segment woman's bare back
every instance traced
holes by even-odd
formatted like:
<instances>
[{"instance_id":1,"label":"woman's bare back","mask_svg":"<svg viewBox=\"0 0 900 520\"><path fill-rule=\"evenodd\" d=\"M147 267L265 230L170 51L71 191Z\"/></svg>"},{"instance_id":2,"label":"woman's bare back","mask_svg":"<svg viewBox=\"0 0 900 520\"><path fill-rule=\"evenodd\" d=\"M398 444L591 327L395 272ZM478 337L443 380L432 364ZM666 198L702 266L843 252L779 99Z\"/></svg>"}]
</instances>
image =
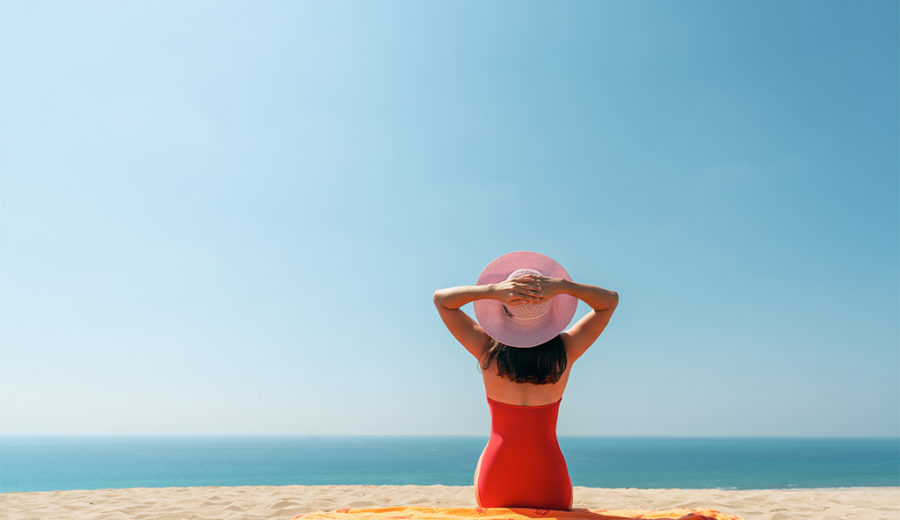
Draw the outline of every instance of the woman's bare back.
<instances>
[{"instance_id":1,"label":"woman's bare back","mask_svg":"<svg viewBox=\"0 0 900 520\"><path fill-rule=\"evenodd\" d=\"M492 364L481 372L487 397L501 402L523 406L539 406L554 403L562 398L568 379L571 370L572 362L567 362L566 368L557 383L540 385L525 383L516 383L498 374L496 362Z\"/></svg>"}]
</instances>

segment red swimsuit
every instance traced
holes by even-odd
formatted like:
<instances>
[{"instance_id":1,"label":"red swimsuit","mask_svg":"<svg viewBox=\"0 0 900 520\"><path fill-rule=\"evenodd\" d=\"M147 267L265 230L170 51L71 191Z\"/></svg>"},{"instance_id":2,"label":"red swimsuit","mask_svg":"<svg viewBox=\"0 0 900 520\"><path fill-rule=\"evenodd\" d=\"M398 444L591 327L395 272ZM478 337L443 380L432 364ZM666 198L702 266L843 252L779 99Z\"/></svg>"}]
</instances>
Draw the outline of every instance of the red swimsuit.
<instances>
[{"instance_id":1,"label":"red swimsuit","mask_svg":"<svg viewBox=\"0 0 900 520\"><path fill-rule=\"evenodd\" d=\"M500 402L487 397L492 421L490 438L479 460L475 475L476 503L481 507L530 507L544 509L570 510L572 505L572 485L564 457L559 447L556 435L556 426L560 400L550 404L537 406L523 406Z\"/></svg>"}]
</instances>

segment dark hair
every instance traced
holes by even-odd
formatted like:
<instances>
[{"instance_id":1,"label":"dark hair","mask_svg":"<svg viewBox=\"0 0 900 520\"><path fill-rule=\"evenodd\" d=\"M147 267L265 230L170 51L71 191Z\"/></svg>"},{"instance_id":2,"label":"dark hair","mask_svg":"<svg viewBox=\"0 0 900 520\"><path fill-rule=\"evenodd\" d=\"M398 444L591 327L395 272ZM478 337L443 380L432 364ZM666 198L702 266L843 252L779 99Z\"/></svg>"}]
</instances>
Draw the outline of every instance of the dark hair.
<instances>
[{"instance_id":1,"label":"dark hair","mask_svg":"<svg viewBox=\"0 0 900 520\"><path fill-rule=\"evenodd\" d=\"M492 361L496 361L499 375L517 383L546 384L552 384L558 381L567 367L567 356L561 336L557 335L550 340L537 346L529 348L522 348L514 347L501 343L494 339L491 340L480 361L479 365L482 370L487 369Z\"/></svg>"}]
</instances>

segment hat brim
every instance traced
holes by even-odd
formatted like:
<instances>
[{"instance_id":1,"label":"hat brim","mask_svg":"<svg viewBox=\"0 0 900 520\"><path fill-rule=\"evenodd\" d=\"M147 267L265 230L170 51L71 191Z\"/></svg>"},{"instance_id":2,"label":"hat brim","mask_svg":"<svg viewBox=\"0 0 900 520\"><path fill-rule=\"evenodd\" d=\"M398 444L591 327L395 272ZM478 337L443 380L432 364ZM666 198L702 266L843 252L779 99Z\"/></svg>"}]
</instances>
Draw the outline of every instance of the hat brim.
<instances>
[{"instance_id":1,"label":"hat brim","mask_svg":"<svg viewBox=\"0 0 900 520\"><path fill-rule=\"evenodd\" d=\"M477 321L489 336L506 345L525 348L539 345L555 337L569 325L577 309L578 299L568 294L558 294L549 301L551 306L545 317L532 325L524 325L507 317L501 301L490 299L480 299L473 302L474 311ZM476 285L483 285L505 281L511 272L524 268L537 270L545 277L573 280L563 267L550 257L532 251L515 251L503 255L490 262L478 278Z\"/></svg>"}]
</instances>

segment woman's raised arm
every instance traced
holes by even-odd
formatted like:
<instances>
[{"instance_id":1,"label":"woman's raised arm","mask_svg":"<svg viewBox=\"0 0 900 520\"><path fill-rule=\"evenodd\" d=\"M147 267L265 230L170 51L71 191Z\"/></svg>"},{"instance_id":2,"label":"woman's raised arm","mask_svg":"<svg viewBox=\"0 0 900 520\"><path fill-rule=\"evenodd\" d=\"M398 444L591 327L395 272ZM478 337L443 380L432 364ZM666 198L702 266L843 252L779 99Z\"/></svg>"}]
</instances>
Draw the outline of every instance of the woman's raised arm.
<instances>
[{"instance_id":1,"label":"woman's raised arm","mask_svg":"<svg viewBox=\"0 0 900 520\"><path fill-rule=\"evenodd\" d=\"M566 349L569 362L574 363L596 340L606 327L618 303L619 297L617 292L586 284L579 283L561 278L552 278L535 275L525 275L525 279L537 284L543 288L543 295L547 298L552 298L559 294L568 294L581 300L591 306L592 310L567 330L561 333Z\"/></svg>"},{"instance_id":2,"label":"woman's raised arm","mask_svg":"<svg viewBox=\"0 0 900 520\"><path fill-rule=\"evenodd\" d=\"M593 309L599 311L606 310L617 305L618 301L618 293L592 285L582 284L572 281L566 280L562 280L562 287L561 292L572 295L588 304Z\"/></svg>"},{"instance_id":3,"label":"woman's raised arm","mask_svg":"<svg viewBox=\"0 0 900 520\"><path fill-rule=\"evenodd\" d=\"M436 290L433 296L435 304L439 304L449 309L457 309L474 300L487 298L494 299L510 304L517 304L541 301L541 288L538 284L520 277L514 279L492 284L473 286L461 286Z\"/></svg>"},{"instance_id":4,"label":"woman's raised arm","mask_svg":"<svg viewBox=\"0 0 900 520\"><path fill-rule=\"evenodd\" d=\"M483 285L481 286L461 286L435 290L433 296L433 301L444 323L448 329L461 345L479 360L490 341L490 337L485 333L481 326L466 314L460 307L476 299L495 297L492 285Z\"/></svg>"},{"instance_id":5,"label":"woman's raised arm","mask_svg":"<svg viewBox=\"0 0 900 520\"><path fill-rule=\"evenodd\" d=\"M562 334L569 361L573 363L594 343L607 326L610 319L618 304L619 296L617 292L590 285L569 281L565 281L562 288L562 292L575 296L592 307L591 311Z\"/></svg>"},{"instance_id":6,"label":"woman's raised arm","mask_svg":"<svg viewBox=\"0 0 900 520\"><path fill-rule=\"evenodd\" d=\"M435 304L451 310L457 309L477 299L496 298L492 285L471 286L460 286L435 290L433 296L433 300Z\"/></svg>"},{"instance_id":7,"label":"woman's raised arm","mask_svg":"<svg viewBox=\"0 0 900 520\"><path fill-rule=\"evenodd\" d=\"M474 286L460 286L435 290L433 296L434 303L444 323L456 339L478 360L490 341L490 337L484 331L481 326L460 309L463 305L478 299L496 299L508 304L513 305L539 301L541 292L540 287L532 282L518 278L493 284Z\"/></svg>"}]
</instances>

